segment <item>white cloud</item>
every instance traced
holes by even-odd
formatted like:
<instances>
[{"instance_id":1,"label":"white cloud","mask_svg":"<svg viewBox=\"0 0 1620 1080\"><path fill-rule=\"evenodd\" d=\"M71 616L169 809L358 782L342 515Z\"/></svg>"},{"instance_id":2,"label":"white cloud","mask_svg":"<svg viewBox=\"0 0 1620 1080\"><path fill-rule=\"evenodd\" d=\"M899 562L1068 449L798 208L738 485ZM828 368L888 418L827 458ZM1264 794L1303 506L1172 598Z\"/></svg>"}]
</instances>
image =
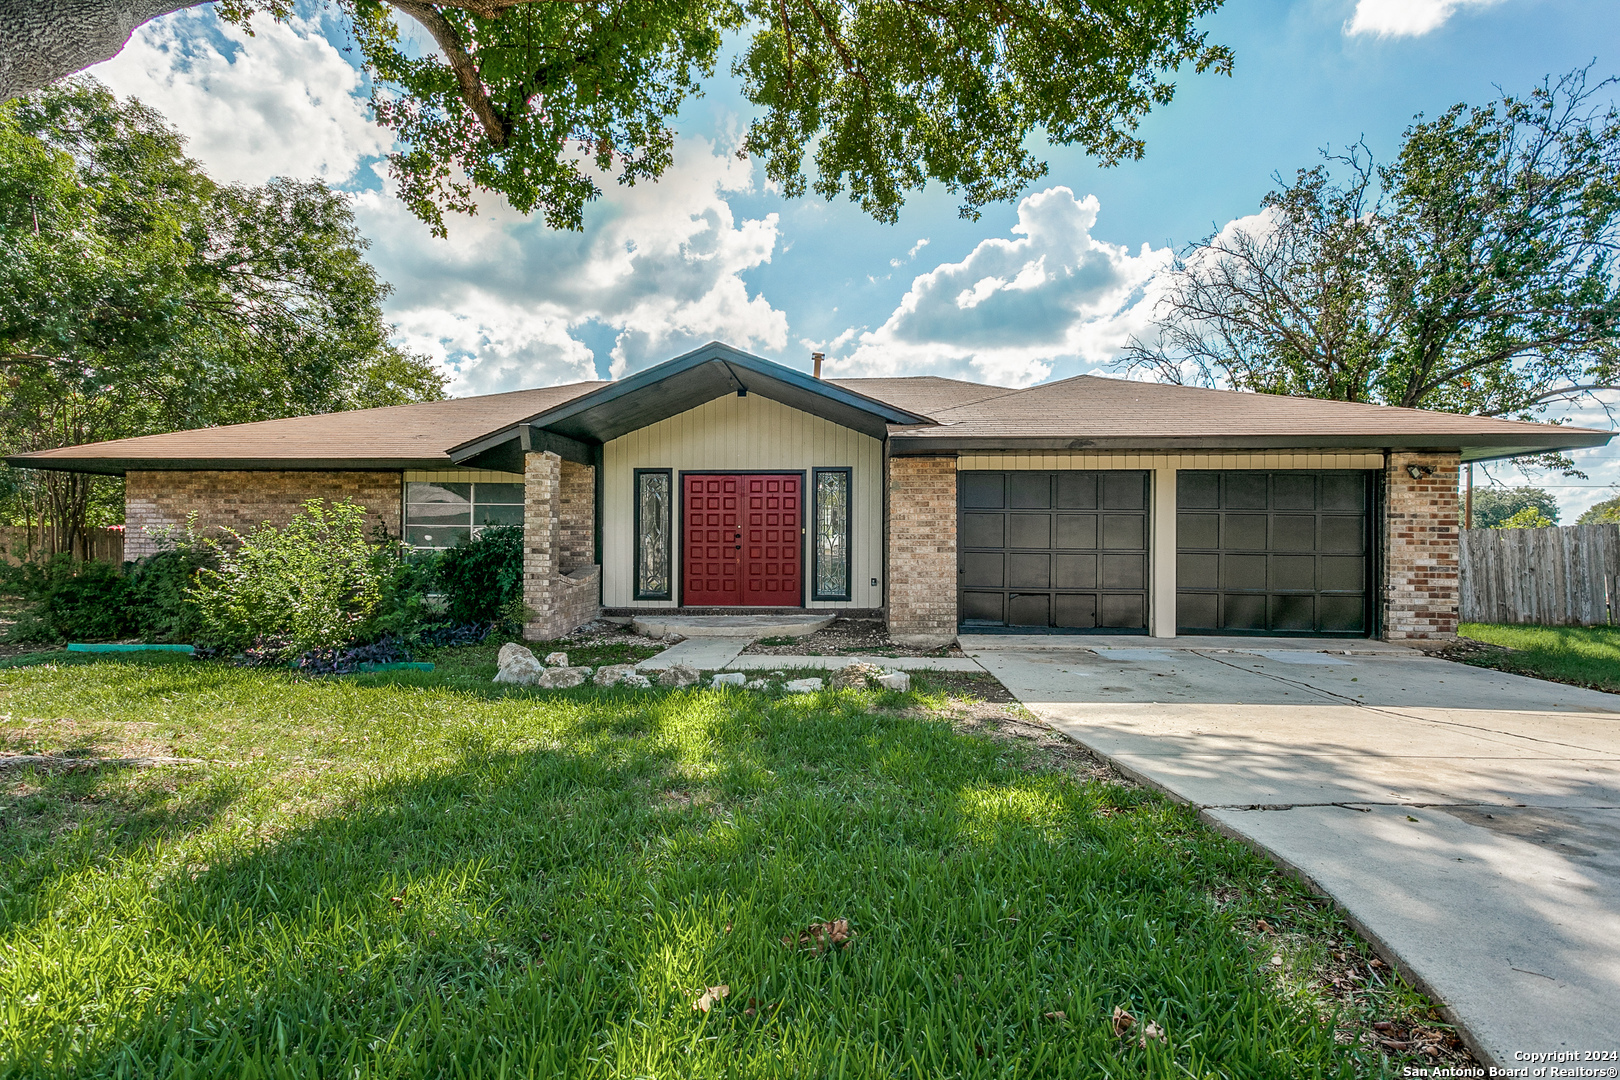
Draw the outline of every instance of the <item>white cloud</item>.
<instances>
[{"instance_id":1,"label":"white cloud","mask_svg":"<svg viewBox=\"0 0 1620 1080\"><path fill-rule=\"evenodd\" d=\"M1358 0L1354 14L1345 27L1347 34L1368 34L1391 37L1402 36L1419 36L1430 32L1445 23L1455 11L1467 7L1486 7L1501 0Z\"/></svg>"},{"instance_id":2,"label":"white cloud","mask_svg":"<svg viewBox=\"0 0 1620 1080\"><path fill-rule=\"evenodd\" d=\"M157 19L140 28L120 55L88 71L122 96L136 96L165 115L188 139L188 150L217 179L257 184L277 175L341 183L351 178L367 158L388 152L391 136L370 121L358 73L325 38L317 21L296 17L284 23L257 18L253 38L218 20L210 10L192 10Z\"/></svg>"},{"instance_id":3,"label":"white cloud","mask_svg":"<svg viewBox=\"0 0 1620 1080\"><path fill-rule=\"evenodd\" d=\"M1100 207L1094 195L1078 199L1068 187L1053 187L1020 202L1014 239L986 238L961 262L941 264L919 276L882 327L853 336L853 349L828 363L838 375L940 374L1013 385L1024 385L1108 363L1131 335L1144 331L1151 315L1153 275L1170 261L1170 251L1143 246L1139 253L1094 239L1090 234Z\"/></svg>"},{"instance_id":4,"label":"white cloud","mask_svg":"<svg viewBox=\"0 0 1620 1080\"><path fill-rule=\"evenodd\" d=\"M515 213L500 199L485 199L476 217L451 217L449 241L434 240L388 190L357 196L356 212L365 235L374 238L372 261L397 290L387 306L406 346L434 357L451 371L453 394L485 393L595 377L591 350L575 335L589 323L612 334L611 370L615 378L717 337L743 348L781 350L787 343L787 317L759 295L751 295L742 274L770 260L779 238L777 215L738 221L726 197L753 190L751 166L703 139L678 140L674 165L657 184L609 188L603 199L588 211L583 233L557 232Z\"/></svg>"}]
</instances>

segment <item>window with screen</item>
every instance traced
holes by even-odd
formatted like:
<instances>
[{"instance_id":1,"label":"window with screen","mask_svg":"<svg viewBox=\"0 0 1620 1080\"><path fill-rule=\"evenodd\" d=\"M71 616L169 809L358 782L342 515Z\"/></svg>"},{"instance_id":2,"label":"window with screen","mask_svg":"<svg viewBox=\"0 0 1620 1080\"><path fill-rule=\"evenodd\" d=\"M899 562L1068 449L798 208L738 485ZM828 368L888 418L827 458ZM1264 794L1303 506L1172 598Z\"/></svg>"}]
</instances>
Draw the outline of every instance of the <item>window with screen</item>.
<instances>
[{"instance_id":1,"label":"window with screen","mask_svg":"<svg viewBox=\"0 0 1620 1080\"><path fill-rule=\"evenodd\" d=\"M637 599L668 599L672 598L671 539L672 477L670 470L639 469L634 471L635 491L635 578Z\"/></svg>"},{"instance_id":2,"label":"window with screen","mask_svg":"<svg viewBox=\"0 0 1620 1080\"><path fill-rule=\"evenodd\" d=\"M813 506L814 536L813 557L814 598L821 601L849 600L851 596L850 531L850 496L851 470L847 468L824 468L814 470Z\"/></svg>"},{"instance_id":3,"label":"window with screen","mask_svg":"<svg viewBox=\"0 0 1620 1080\"><path fill-rule=\"evenodd\" d=\"M405 540L412 547L431 549L449 548L477 536L486 525L523 525L524 487L523 483L479 482L430 482L412 481L406 486Z\"/></svg>"}]
</instances>

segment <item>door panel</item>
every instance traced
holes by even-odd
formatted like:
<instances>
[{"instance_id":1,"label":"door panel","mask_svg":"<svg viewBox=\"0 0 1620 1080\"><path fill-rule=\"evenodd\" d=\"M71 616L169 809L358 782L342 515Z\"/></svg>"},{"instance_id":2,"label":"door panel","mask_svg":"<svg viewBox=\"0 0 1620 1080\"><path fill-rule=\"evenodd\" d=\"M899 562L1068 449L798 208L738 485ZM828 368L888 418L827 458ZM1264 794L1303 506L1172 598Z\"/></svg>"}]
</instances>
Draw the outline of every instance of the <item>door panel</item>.
<instances>
[{"instance_id":1,"label":"door panel","mask_svg":"<svg viewBox=\"0 0 1620 1080\"><path fill-rule=\"evenodd\" d=\"M1366 634L1370 626L1370 515L1372 484L1367 472L1182 471L1177 478L1177 618L1179 633Z\"/></svg>"},{"instance_id":2,"label":"door panel","mask_svg":"<svg viewBox=\"0 0 1620 1080\"><path fill-rule=\"evenodd\" d=\"M800 607L802 600L802 478L798 475L751 475L685 474L682 479L683 501L683 605Z\"/></svg>"},{"instance_id":3,"label":"door panel","mask_svg":"<svg viewBox=\"0 0 1620 1080\"><path fill-rule=\"evenodd\" d=\"M992 472L966 471L959 474L959 615L964 625L1034 628L1146 630L1148 473L1139 471Z\"/></svg>"}]
</instances>

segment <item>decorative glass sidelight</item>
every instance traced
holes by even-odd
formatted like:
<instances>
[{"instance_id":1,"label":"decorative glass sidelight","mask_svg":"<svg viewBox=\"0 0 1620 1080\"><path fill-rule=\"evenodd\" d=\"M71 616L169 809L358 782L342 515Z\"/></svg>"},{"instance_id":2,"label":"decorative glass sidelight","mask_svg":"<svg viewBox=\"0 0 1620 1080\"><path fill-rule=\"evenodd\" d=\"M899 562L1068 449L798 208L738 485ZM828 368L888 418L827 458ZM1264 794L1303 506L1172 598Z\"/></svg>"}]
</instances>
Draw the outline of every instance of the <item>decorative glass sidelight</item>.
<instances>
[{"instance_id":1,"label":"decorative glass sidelight","mask_svg":"<svg viewBox=\"0 0 1620 1080\"><path fill-rule=\"evenodd\" d=\"M636 599L670 599L672 595L671 538L672 477L670 470L635 470L635 488Z\"/></svg>"},{"instance_id":2,"label":"decorative glass sidelight","mask_svg":"<svg viewBox=\"0 0 1620 1080\"><path fill-rule=\"evenodd\" d=\"M847 468L814 469L814 599L819 600L849 600L851 596L850 526L850 496L851 470Z\"/></svg>"}]
</instances>

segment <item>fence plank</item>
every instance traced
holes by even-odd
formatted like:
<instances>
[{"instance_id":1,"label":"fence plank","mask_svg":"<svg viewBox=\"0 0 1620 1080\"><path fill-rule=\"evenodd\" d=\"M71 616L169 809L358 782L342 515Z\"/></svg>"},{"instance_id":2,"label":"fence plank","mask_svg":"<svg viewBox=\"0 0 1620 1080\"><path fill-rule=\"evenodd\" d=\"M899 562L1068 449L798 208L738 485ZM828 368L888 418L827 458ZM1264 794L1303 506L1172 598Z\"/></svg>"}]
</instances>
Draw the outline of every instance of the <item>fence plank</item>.
<instances>
[{"instance_id":1,"label":"fence plank","mask_svg":"<svg viewBox=\"0 0 1620 1080\"><path fill-rule=\"evenodd\" d=\"M1542 529L1462 530L1459 537L1459 614L1464 621L1558 625L1598 625L1612 622L1620 592L1620 525L1592 525Z\"/></svg>"}]
</instances>

